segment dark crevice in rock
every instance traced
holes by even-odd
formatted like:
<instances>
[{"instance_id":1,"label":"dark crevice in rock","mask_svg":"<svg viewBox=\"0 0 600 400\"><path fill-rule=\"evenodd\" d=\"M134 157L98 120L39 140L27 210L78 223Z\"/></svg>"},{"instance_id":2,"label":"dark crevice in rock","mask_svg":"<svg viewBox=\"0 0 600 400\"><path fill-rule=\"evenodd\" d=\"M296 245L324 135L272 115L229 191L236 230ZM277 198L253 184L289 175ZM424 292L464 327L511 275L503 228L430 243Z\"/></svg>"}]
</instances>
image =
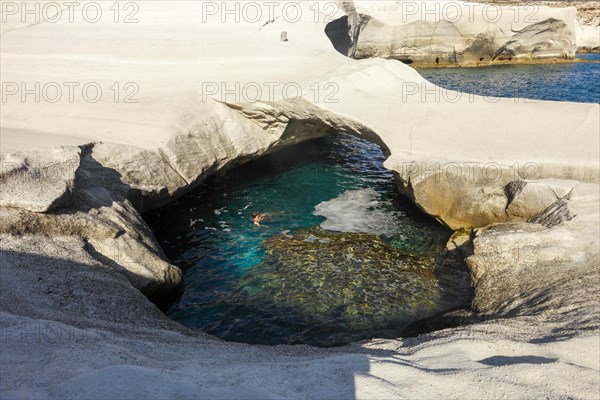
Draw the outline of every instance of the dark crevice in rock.
<instances>
[{"instance_id":1,"label":"dark crevice in rock","mask_svg":"<svg viewBox=\"0 0 600 400\"><path fill-rule=\"evenodd\" d=\"M327 35L335 49L340 53L351 58L355 58L359 38L361 30L368 24L371 19L370 16L358 14L354 11L347 15L329 23L325 28L325 34Z\"/></svg>"},{"instance_id":2,"label":"dark crevice in rock","mask_svg":"<svg viewBox=\"0 0 600 400\"><path fill-rule=\"evenodd\" d=\"M457 308L459 309L452 310L424 319L415 322L408 326L402 333L401 337L406 338L410 338L446 329L469 325L482 320L471 310L463 308Z\"/></svg>"},{"instance_id":3,"label":"dark crevice in rock","mask_svg":"<svg viewBox=\"0 0 600 400\"><path fill-rule=\"evenodd\" d=\"M144 295L162 311L166 312L170 306L180 298L184 291L183 279L176 285L172 285L167 288L163 282L152 282L139 289ZM133 273L129 271L121 265L110 258L97 251L91 242L85 241L84 250L93 258L102 264L110 267L116 271L123 274L131 281Z\"/></svg>"},{"instance_id":4,"label":"dark crevice in rock","mask_svg":"<svg viewBox=\"0 0 600 400\"><path fill-rule=\"evenodd\" d=\"M167 166L180 177L183 181L189 185L190 183L186 178L184 175L182 175L170 161L163 150L159 148L158 152L164 161Z\"/></svg>"},{"instance_id":5,"label":"dark crevice in rock","mask_svg":"<svg viewBox=\"0 0 600 400\"><path fill-rule=\"evenodd\" d=\"M554 203L540 213L528 219L527 222L532 223L540 224L545 226L548 228L558 225L566 221L573 219L577 215L572 215L569 210L567 201L564 199L559 199Z\"/></svg>"},{"instance_id":6,"label":"dark crevice in rock","mask_svg":"<svg viewBox=\"0 0 600 400\"><path fill-rule=\"evenodd\" d=\"M528 182L521 180L511 182L505 186L504 191L506 197L508 201L505 208L505 212L506 212L514 200L523 190Z\"/></svg>"}]
</instances>

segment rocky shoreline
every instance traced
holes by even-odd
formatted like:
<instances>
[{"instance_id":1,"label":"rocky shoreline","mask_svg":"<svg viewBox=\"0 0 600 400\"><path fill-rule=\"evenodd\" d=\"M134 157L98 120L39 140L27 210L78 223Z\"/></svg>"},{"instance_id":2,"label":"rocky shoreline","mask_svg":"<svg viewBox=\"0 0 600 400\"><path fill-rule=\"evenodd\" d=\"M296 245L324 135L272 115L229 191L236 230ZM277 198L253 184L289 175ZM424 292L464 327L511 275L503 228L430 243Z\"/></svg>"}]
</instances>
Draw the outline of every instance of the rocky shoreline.
<instances>
[{"instance_id":1,"label":"rocky shoreline","mask_svg":"<svg viewBox=\"0 0 600 400\"><path fill-rule=\"evenodd\" d=\"M515 4L494 2L465 4L450 2L440 2L429 8L423 4L398 2L382 3L359 1L347 5L348 16L329 23L326 28L326 33L339 52L355 59L378 57L397 60L415 67L475 67L495 65L575 62L575 54L600 50L600 26L595 19L586 18L584 23L578 10L583 10L581 3L573 4L564 2ZM600 10L584 8L589 12L600 15Z\"/></svg>"},{"instance_id":2,"label":"rocky shoreline","mask_svg":"<svg viewBox=\"0 0 600 400\"><path fill-rule=\"evenodd\" d=\"M150 26L74 25L61 32L45 23L3 33L3 72L10 81L30 81L52 71L56 78L91 77L100 83L137 78L139 86L147 89L139 104L127 108L127 123L123 125L123 105L111 100L89 105L62 103L9 101L3 108L1 217L2 275L0 297L3 340L1 362L2 398L51 397L133 398L146 397L219 398L338 397L488 397L500 393L509 397L554 396L595 397L598 386L598 215L600 172L598 165L598 105L548 102L518 103L509 98L491 102L479 97L424 102L421 94L440 90L408 67L390 60L352 60L335 53L323 31L326 25L307 18L296 24L280 19L257 32L254 25L235 25L226 40L240 52L227 56L234 67L228 70L221 61L202 64L191 46L151 48L139 33L154 33L154 19L168 12L185 16L168 33L178 37L205 43L204 52L225 58L218 47L202 42L219 25L198 26L189 5L166 9L157 4L144 11ZM208 176L301 141L339 132L351 133L379 144L389 158L385 166L397 174L400 189L427 213L457 231L471 232L471 248L462 247L473 276L475 295L472 315L463 315L459 326L410 339L378 340L327 350L298 346L251 346L224 342L171 322L148 298L158 304L181 291L181 272L169 263L140 214L164 204L193 189ZM278 81L336 86L338 101L268 99L252 102L199 98L201 82L249 82L270 67ZM62 35L91 40L103 37L107 47L72 49L80 57L75 62L60 45ZM287 57L286 68L274 68L267 57L252 58L251 40L258 40L260 50ZM55 64L32 63L32 39L50 55ZM88 75L90 60L114 71L111 76ZM121 50L109 41L132 37L133 47ZM172 64L160 63L166 49L181 58ZM124 50L126 62L117 63L106 55ZM290 43L279 43L279 31L288 31ZM59 36L40 45L39 37L52 33ZM431 382L427 388L410 383L421 380ZM293 69L304 61L306 72ZM39 150L28 150L34 141Z\"/></svg>"}]
</instances>

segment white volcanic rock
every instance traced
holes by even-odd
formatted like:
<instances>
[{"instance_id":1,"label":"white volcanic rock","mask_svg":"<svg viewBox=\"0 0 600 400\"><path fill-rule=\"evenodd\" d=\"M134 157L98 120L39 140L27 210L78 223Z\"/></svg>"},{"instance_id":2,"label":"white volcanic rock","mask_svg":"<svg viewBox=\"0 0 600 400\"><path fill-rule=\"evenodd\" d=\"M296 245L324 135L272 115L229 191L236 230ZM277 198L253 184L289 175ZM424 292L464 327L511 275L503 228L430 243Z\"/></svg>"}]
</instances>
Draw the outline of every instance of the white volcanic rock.
<instances>
[{"instance_id":1,"label":"white volcanic rock","mask_svg":"<svg viewBox=\"0 0 600 400\"><path fill-rule=\"evenodd\" d=\"M483 313L522 313L542 315L549 321L561 323L560 315L569 315L573 325L566 325L564 329L594 330L599 317L596 300L588 295L599 282L597 273L590 273L589 266L598 264L600 251L597 236L589 234L597 227L598 213L598 186L589 184L579 184L573 188L565 200L560 200L556 203L564 202L565 210L560 222L554 219L553 208L548 206L536 219L539 223L500 224L478 231L474 243L474 254L466 259L473 273L475 291L474 308Z\"/></svg>"},{"instance_id":2,"label":"white volcanic rock","mask_svg":"<svg viewBox=\"0 0 600 400\"><path fill-rule=\"evenodd\" d=\"M506 210L507 214L527 219L532 217L540 213L558 200L568 196L577 183L576 181L544 180L538 181L515 181L510 183L505 189L508 200Z\"/></svg>"},{"instance_id":3,"label":"white volcanic rock","mask_svg":"<svg viewBox=\"0 0 600 400\"><path fill-rule=\"evenodd\" d=\"M324 32L326 24L354 7L348 3L334 12L304 1L299 21L263 16L258 22L223 20L221 13L208 16L202 2L141 2L135 24L114 23L109 3L100 3L109 17L93 24L80 20L2 26L2 82L36 83L61 82L97 83L107 93L98 101L23 101L19 95L10 96L1 109L3 154L41 149L45 152L2 156L22 166L3 174L3 187L18 188L19 178L36 159L52 159L51 147L74 145L69 154L77 154L76 171L9 196L2 208L0 318L3 340L0 356L2 398L282 398L470 398L595 397L599 383L596 289L599 194L598 105L489 99L440 90L407 66L392 60L353 60L336 53ZM209 175L274 150L341 130L379 143L390 156L385 165L397 173L400 186L419 206L453 228L472 228L514 219L477 233L470 262L477 282L475 306L487 320L467 315L457 323L468 325L413 339L368 342L337 349L229 344L186 329L166 318L139 291L158 301L179 289L182 273L169 263L138 212L152 209L188 191ZM243 86L271 83L300 85L304 98L287 102L281 90L263 90L256 103L241 95ZM540 243L540 257L530 265L515 265L504 248L524 241ZM116 101L109 87L137 84L136 104ZM355 8L373 7L373 16L386 24L395 17L375 2ZM552 200L552 192L560 199L535 216L538 210ZM522 287L511 276L512 268L525 280ZM580 181L571 194L570 184L548 179ZM280 42L280 32L287 31L289 42ZM571 267L577 280L566 283ZM69 191L61 207L51 208ZM222 85L236 93L223 94ZM498 243L502 253L490 251Z\"/></svg>"},{"instance_id":4,"label":"white volcanic rock","mask_svg":"<svg viewBox=\"0 0 600 400\"><path fill-rule=\"evenodd\" d=\"M581 1L573 0L511 0L482 0L481 3L490 3L495 6L521 6L528 7L529 10L536 10L541 6L546 6L559 8L574 7L577 9L577 16L575 22L575 28L576 40L578 51L583 52L595 51L600 50L600 3L592 0L585 0Z\"/></svg>"},{"instance_id":5,"label":"white volcanic rock","mask_svg":"<svg viewBox=\"0 0 600 400\"><path fill-rule=\"evenodd\" d=\"M490 98L468 95L441 89L426 81L415 71L407 69L400 64L381 60L365 60L361 71L344 71L330 77L330 81L336 83L342 93L363 100L323 104L328 109L352 116L370 127L383 141L391 153L385 164L388 169L397 172L401 188L425 211L454 229L478 227L511 219L506 212L508 201L505 191L508 184L518 180L562 179L598 183L600 179L598 164L600 143L596 128L600 125L599 105ZM366 104L380 104L377 108Z\"/></svg>"},{"instance_id":6,"label":"white volcanic rock","mask_svg":"<svg viewBox=\"0 0 600 400\"><path fill-rule=\"evenodd\" d=\"M118 173L112 168L103 166L94 159L91 146L83 146L83 150L76 147L61 148L56 151L36 152L29 154L44 163L38 169L47 173L43 176L36 170L25 169L25 173L5 175L6 182L2 187L3 191L13 195L13 202L10 207L0 207L1 224L0 232L16 235L31 234L58 236L72 236L85 241L87 252L124 274L137 289L156 301L176 295L181 290L181 271L167 262L165 256L138 212L126 198L130 187L123 183ZM40 213L46 211L31 206L31 196L44 200L51 196L47 203L54 207L51 213ZM46 153L55 156L48 168ZM75 162L69 157L59 159L58 154L78 157ZM69 180L65 191L65 176ZM6 160L15 159L9 155ZM26 162L27 167L33 163Z\"/></svg>"},{"instance_id":7,"label":"white volcanic rock","mask_svg":"<svg viewBox=\"0 0 600 400\"><path fill-rule=\"evenodd\" d=\"M576 39L578 48L578 51L600 51L600 25L589 25L576 21L575 26Z\"/></svg>"},{"instance_id":8,"label":"white volcanic rock","mask_svg":"<svg viewBox=\"0 0 600 400\"><path fill-rule=\"evenodd\" d=\"M528 26L522 30L516 31L513 37L499 49L495 53L492 60L529 58L533 59L554 58L573 58L576 50L574 34L564 21L551 18Z\"/></svg>"},{"instance_id":9,"label":"white volcanic rock","mask_svg":"<svg viewBox=\"0 0 600 400\"><path fill-rule=\"evenodd\" d=\"M0 206L7 207L17 207L36 212L45 212L69 203L69 198L74 185L76 171L79 167L80 148L75 147L62 147L42 152L5 154L0 157L0 183L2 187L0 194Z\"/></svg>"},{"instance_id":10,"label":"white volcanic rock","mask_svg":"<svg viewBox=\"0 0 600 400\"><path fill-rule=\"evenodd\" d=\"M337 49L344 54L358 58L382 57L396 59L409 64L426 66L447 65L475 65L493 63L574 59L576 47L575 24L576 9L572 7L558 8L541 7L521 8L496 5L445 1L419 2L395 1L389 2L357 1L355 11L350 13L350 17L333 22L329 27L328 34ZM356 38L348 34L349 30L359 32Z\"/></svg>"}]
</instances>

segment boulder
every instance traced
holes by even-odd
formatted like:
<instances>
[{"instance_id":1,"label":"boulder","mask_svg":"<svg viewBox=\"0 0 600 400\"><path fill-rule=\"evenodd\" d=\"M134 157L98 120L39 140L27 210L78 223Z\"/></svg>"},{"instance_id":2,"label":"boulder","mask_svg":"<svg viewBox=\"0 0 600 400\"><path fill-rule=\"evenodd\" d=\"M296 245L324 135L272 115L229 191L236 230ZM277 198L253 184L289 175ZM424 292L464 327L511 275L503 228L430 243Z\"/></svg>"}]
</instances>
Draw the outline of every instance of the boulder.
<instances>
[{"instance_id":1,"label":"boulder","mask_svg":"<svg viewBox=\"0 0 600 400\"><path fill-rule=\"evenodd\" d=\"M581 184L573 189L570 199L556 202L572 217L548 224L519 222L500 224L477 230L473 244L473 254L466 260L472 272L475 293L473 308L483 315L529 316L539 331L565 336L579 332L598 329L598 314L597 300L589 296L596 290L599 283L597 269L599 258L597 236L590 235L592 230L597 229L598 207L597 185ZM554 325L553 330L548 330L546 325Z\"/></svg>"},{"instance_id":2,"label":"boulder","mask_svg":"<svg viewBox=\"0 0 600 400\"><path fill-rule=\"evenodd\" d=\"M537 181L515 181L508 184L505 189L508 200L508 204L505 211L511 216L527 219L539 214L552 204L568 195L576 185L577 181L559 180L541 180Z\"/></svg>"},{"instance_id":3,"label":"boulder","mask_svg":"<svg viewBox=\"0 0 600 400\"><path fill-rule=\"evenodd\" d=\"M424 5L416 5L417 10L410 10L399 2L383 5L364 2L364 8L359 7L363 2L357 2L357 7L338 20L327 25L326 31L335 48L344 55L358 59L376 57L395 59L416 66L457 66L486 65L495 63L532 62L574 59L577 46L574 27L575 9L556 9L541 8L536 11L535 18L525 18L522 12L516 13L514 8L493 7L493 12L480 3L470 7L456 2L452 7L442 2L435 2L429 10ZM497 13L498 17L490 21L492 12ZM432 10L437 10L437 16Z\"/></svg>"},{"instance_id":4,"label":"boulder","mask_svg":"<svg viewBox=\"0 0 600 400\"><path fill-rule=\"evenodd\" d=\"M527 59L561 58L568 59L574 58L575 54L576 46L573 33L564 21L551 18L544 21L530 25L519 31L515 31L513 37L499 48L492 58L492 61L498 60Z\"/></svg>"}]
</instances>

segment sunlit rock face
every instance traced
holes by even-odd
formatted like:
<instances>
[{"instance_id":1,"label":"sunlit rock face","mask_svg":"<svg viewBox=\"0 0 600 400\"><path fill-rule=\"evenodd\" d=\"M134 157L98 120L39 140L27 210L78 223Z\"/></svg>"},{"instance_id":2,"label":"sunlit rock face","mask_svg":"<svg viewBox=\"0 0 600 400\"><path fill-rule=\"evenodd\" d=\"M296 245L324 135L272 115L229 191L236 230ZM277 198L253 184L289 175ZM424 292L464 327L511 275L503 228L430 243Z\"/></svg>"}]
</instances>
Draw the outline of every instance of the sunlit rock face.
<instances>
[{"instance_id":1,"label":"sunlit rock face","mask_svg":"<svg viewBox=\"0 0 600 400\"><path fill-rule=\"evenodd\" d=\"M575 58L576 44L574 21L574 9L545 9L525 17L526 9L493 7L498 16L491 19L489 6L466 8L457 4L450 13L446 4L439 2L425 14L413 9L408 15L408 9L399 2L390 3L382 6L375 3L363 2L364 7L348 12L348 16L330 23L326 31L335 48L344 55L359 59L377 57L396 59L415 66L465 66L495 63L537 62L570 59ZM431 10L438 10L438 15Z\"/></svg>"},{"instance_id":2,"label":"sunlit rock face","mask_svg":"<svg viewBox=\"0 0 600 400\"><path fill-rule=\"evenodd\" d=\"M410 254L392 247L378 236L361 233L348 233L324 231L319 228L310 228L295 233L279 235L265 241L267 260L244 279L241 285L246 295L252 297L256 302L290 308L295 316L309 322L309 328L298 336L308 335L317 345L333 345L371 336L375 333L383 336L398 335L411 323L456 306L468 300L468 274L455 268L445 268L442 277L434 255L418 255ZM449 279L463 282L464 293L445 291L445 286Z\"/></svg>"},{"instance_id":3,"label":"sunlit rock face","mask_svg":"<svg viewBox=\"0 0 600 400\"><path fill-rule=\"evenodd\" d=\"M600 52L600 24L592 25L584 24L578 21L577 21L575 25L577 40L578 52Z\"/></svg>"},{"instance_id":4,"label":"sunlit rock face","mask_svg":"<svg viewBox=\"0 0 600 400\"><path fill-rule=\"evenodd\" d=\"M539 23L533 24L520 31L515 32L514 36L498 50L494 55L493 60L517 58L529 58L533 59L552 58L570 58L574 57L575 47L573 32L569 29L564 21L551 18Z\"/></svg>"}]
</instances>

